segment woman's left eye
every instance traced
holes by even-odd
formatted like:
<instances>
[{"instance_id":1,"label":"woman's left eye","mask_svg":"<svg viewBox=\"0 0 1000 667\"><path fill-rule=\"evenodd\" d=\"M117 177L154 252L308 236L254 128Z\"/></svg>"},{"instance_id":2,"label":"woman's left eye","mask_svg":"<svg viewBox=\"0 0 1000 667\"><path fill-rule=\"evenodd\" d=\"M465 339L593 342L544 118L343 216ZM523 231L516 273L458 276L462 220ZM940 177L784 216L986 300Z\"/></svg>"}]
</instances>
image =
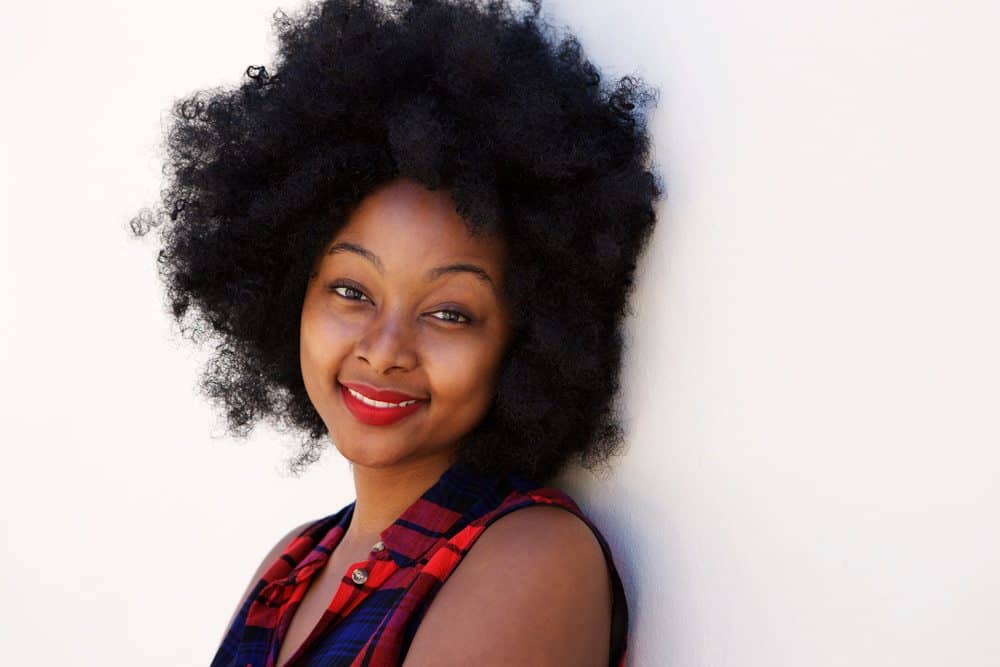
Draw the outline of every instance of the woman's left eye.
<instances>
[{"instance_id":1,"label":"woman's left eye","mask_svg":"<svg viewBox=\"0 0 1000 667\"><path fill-rule=\"evenodd\" d=\"M438 314L444 314L451 317L439 317L435 318L447 322L452 322L462 324L470 322L470 318L462 313L454 310L440 310L430 314L435 317Z\"/></svg>"}]
</instances>

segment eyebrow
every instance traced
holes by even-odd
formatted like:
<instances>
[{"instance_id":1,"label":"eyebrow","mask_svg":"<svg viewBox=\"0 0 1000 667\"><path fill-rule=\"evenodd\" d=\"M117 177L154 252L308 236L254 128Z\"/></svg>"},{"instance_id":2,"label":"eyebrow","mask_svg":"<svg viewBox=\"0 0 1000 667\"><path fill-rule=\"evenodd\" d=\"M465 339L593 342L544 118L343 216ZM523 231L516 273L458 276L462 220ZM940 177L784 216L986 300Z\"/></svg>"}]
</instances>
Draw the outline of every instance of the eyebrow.
<instances>
[{"instance_id":1,"label":"eyebrow","mask_svg":"<svg viewBox=\"0 0 1000 667\"><path fill-rule=\"evenodd\" d=\"M425 280L429 282L438 279L443 275L457 273L469 273L486 283L496 292L497 286L488 273L481 267L475 264L467 263L454 263L433 268L426 273ZM328 251L328 255L344 252L355 254L367 260L374 265L380 274L384 275L384 266L378 256L366 248L354 243L341 241L332 245Z\"/></svg>"}]
</instances>

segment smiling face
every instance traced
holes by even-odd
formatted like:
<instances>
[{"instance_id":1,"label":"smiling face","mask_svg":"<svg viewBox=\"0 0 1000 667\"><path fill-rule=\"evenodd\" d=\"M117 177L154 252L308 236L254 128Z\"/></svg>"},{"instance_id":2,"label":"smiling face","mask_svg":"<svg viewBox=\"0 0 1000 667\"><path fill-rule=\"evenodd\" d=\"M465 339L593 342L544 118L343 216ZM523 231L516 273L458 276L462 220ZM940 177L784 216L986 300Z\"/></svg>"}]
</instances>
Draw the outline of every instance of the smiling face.
<instances>
[{"instance_id":1,"label":"smiling face","mask_svg":"<svg viewBox=\"0 0 1000 667\"><path fill-rule=\"evenodd\" d=\"M506 248L501 237L472 237L446 190L431 191L416 181L399 178L373 192L361 202L316 261L303 304L300 328L300 361L305 388L339 452L356 465L384 467L437 459L444 463L455 459L458 440L480 422L492 401L497 373L510 335L510 313L501 295Z\"/></svg>"}]
</instances>

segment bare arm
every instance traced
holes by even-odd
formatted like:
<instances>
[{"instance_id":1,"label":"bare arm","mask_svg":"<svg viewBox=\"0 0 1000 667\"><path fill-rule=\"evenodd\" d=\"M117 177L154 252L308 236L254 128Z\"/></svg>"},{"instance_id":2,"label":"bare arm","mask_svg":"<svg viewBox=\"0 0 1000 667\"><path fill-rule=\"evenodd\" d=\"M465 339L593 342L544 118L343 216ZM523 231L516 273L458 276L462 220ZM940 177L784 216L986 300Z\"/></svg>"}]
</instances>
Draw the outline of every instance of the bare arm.
<instances>
[{"instance_id":1,"label":"bare arm","mask_svg":"<svg viewBox=\"0 0 1000 667\"><path fill-rule=\"evenodd\" d=\"M481 536L438 593L416 632L403 667L455 667L472 664L483 667L554 665L606 667L610 648L611 590L605 557L591 529L573 514L561 508L534 506L515 511L494 522Z\"/></svg>"}]
</instances>

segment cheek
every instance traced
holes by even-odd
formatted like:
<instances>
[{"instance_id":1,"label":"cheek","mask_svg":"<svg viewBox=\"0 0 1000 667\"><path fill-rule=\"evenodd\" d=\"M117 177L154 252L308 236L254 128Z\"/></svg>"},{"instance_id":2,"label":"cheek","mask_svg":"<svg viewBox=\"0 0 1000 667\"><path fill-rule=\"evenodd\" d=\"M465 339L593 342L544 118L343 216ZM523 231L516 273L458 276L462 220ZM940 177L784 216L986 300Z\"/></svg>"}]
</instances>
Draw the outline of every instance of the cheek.
<instances>
[{"instance_id":1,"label":"cheek","mask_svg":"<svg viewBox=\"0 0 1000 667\"><path fill-rule=\"evenodd\" d=\"M311 305L307 303L303 310L300 326L300 361L303 377L307 384L321 382L325 384L333 383L334 364L339 364L350 348L352 337L356 332L346 323L324 311L321 305Z\"/></svg>"},{"instance_id":2,"label":"cheek","mask_svg":"<svg viewBox=\"0 0 1000 667\"><path fill-rule=\"evenodd\" d=\"M496 374L500 359L500 352L494 340L484 337L483 339L470 341L463 345L445 344L430 347L425 350L424 361L433 389L442 404L447 402L450 410L462 405L462 410L482 410L491 397Z\"/></svg>"}]
</instances>

